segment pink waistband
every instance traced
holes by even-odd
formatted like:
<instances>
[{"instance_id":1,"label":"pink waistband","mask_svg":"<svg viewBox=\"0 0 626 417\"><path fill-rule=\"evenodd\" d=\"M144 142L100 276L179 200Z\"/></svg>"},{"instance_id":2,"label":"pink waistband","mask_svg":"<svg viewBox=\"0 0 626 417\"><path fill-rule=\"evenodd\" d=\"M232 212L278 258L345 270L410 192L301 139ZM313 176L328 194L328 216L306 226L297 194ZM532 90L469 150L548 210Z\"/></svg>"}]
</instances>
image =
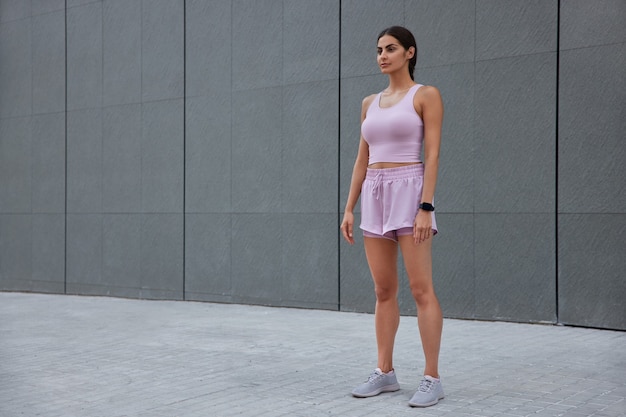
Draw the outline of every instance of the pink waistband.
<instances>
[{"instance_id":1,"label":"pink waistband","mask_svg":"<svg viewBox=\"0 0 626 417\"><path fill-rule=\"evenodd\" d=\"M391 168L379 169L367 168L366 175L366 179L379 181L386 180L397 180L409 178L413 178L417 176L423 176L424 168L424 164L422 163Z\"/></svg>"}]
</instances>

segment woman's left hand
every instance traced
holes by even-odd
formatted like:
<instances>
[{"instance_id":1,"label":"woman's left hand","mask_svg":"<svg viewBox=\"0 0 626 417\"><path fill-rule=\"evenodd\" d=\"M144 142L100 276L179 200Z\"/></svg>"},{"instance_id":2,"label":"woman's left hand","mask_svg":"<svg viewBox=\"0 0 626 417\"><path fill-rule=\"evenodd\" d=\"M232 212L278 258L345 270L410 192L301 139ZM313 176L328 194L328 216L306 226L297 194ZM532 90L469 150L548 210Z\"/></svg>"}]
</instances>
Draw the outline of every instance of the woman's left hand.
<instances>
[{"instance_id":1,"label":"woman's left hand","mask_svg":"<svg viewBox=\"0 0 626 417\"><path fill-rule=\"evenodd\" d=\"M419 209L417 214L415 218L413 230L413 236L416 245L428 239L432 236L432 220L431 213L427 211Z\"/></svg>"}]
</instances>

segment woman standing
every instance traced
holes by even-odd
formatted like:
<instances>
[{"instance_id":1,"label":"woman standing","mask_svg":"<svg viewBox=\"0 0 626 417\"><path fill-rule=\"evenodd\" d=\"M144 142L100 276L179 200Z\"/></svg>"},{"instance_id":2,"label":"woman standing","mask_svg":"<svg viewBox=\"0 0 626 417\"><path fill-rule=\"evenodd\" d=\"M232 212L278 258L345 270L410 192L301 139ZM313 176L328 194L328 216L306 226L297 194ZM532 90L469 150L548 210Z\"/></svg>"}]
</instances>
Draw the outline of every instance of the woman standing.
<instances>
[{"instance_id":1,"label":"woman standing","mask_svg":"<svg viewBox=\"0 0 626 417\"><path fill-rule=\"evenodd\" d=\"M352 391L355 397L368 397L400 389L393 367L394 340L399 324L397 255L399 247L405 264L411 291L417 305L418 325L425 357L424 375L418 389L409 402L411 406L424 407L436 404L444 395L438 372L438 361L443 322L441 309L433 287L431 250L432 238L437 232L433 202L437 176L443 112L442 99L437 88L416 83L413 76L417 55L416 43L412 33L403 27L393 26L382 31L378 37L377 50L377 61L381 71L388 76L389 86L380 93L371 95L363 99L361 115L361 137L341 229L344 238L353 245L354 208L361 195L361 228L363 232L366 256L374 283L376 299L375 322L378 357L377 367L367 380ZM424 160L420 159L424 147Z\"/></svg>"}]
</instances>

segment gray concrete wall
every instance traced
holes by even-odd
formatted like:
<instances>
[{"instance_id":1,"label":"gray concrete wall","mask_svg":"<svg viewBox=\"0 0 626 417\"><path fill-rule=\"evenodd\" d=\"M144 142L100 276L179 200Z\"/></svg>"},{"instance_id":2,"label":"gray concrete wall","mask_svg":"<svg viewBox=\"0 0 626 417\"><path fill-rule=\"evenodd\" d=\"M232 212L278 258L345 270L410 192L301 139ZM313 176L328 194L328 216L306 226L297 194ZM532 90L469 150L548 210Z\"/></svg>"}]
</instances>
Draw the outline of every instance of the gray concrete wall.
<instances>
[{"instance_id":1,"label":"gray concrete wall","mask_svg":"<svg viewBox=\"0 0 626 417\"><path fill-rule=\"evenodd\" d=\"M558 201L558 247L559 317L562 322L592 326L626 328L626 66L626 2L605 0L596 2L566 1L561 13L559 82Z\"/></svg>"},{"instance_id":2,"label":"gray concrete wall","mask_svg":"<svg viewBox=\"0 0 626 417\"><path fill-rule=\"evenodd\" d=\"M626 271L625 110L626 5L623 1L405 0L222 0L0 0L0 289L8 290L196 300L366 311L373 311L373 290L360 239L354 248L338 241L338 228L358 142L360 102L365 95L382 90L386 80L375 66L375 37L381 28L397 23L412 29L419 43L417 81L440 87L446 107L437 203L440 232L434 243L435 282L447 317L536 321L626 329ZM410 315L415 309L405 284L400 294L402 312Z\"/></svg>"}]
</instances>

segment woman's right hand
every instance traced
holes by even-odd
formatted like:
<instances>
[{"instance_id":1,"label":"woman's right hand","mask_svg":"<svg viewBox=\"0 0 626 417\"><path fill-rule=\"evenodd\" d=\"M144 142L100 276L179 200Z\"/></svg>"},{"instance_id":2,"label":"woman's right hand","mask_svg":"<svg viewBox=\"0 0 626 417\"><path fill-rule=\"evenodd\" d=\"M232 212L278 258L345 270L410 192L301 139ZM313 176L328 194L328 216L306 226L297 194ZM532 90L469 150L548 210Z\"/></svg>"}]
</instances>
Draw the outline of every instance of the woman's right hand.
<instances>
[{"instance_id":1,"label":"woman's right hand","mask_svg":"<svg viewBox=\"0 0 626 417\"><path fill-rule=\"evenodd\" d=\"M354 216L352 212L348 212L346 211L342 222L340 228L344 238L350 245L354 244L353 233Z\"/></svg>"}]
</instances>

